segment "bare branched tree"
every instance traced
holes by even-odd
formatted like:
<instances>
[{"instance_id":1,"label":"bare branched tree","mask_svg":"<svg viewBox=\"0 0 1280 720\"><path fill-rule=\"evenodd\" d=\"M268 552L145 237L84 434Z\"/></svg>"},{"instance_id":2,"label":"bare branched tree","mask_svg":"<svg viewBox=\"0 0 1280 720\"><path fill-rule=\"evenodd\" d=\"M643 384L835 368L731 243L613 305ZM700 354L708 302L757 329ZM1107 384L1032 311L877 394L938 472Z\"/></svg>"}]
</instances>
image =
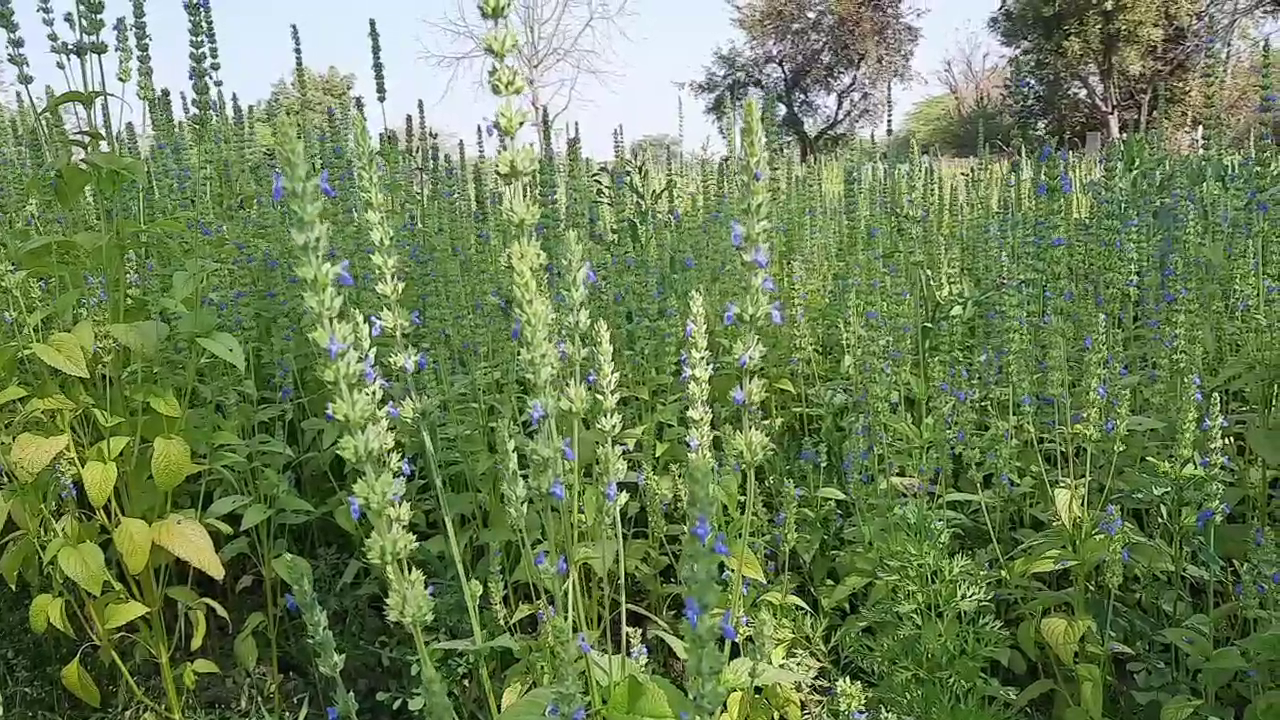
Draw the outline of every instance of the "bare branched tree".
<instances>
[{"instance_id":1,"label":"bare branched tree","mask_svg":"<svg viewBox=\"0 0 1280 720\"><path fill-rule=\"evenodd\" d=\"M994 42L980 33L971 31L961 38L943 59L942 64L936 75L936 79L954 99L956 112L966 113L976 109L993 107L1001 100L1007 74L1005 59Z\"/></svg>"},{"instance_id":2,"label":"bare branched tree","mask_svg":"<svg viewBox=\"0 0 1280 720\"><path fill-rule=\"evenodd\" d=\"M628 0L515 0L511 20L521 43L513 62L524 74L530 86L530 102L537 118L546 109L554 124L575 99L584 81L602 83L614 77L612 49L617 40L626 39L625 21L633 15ZM487 75L483 72L484 52L478 48L487 28L470 0L456 0L455 9L439 20L426 20L433 39L423 42L420 56L432 66L450 72L445 94L461 78L467 78L483 89Z\"/></svg>"}]
</instances>

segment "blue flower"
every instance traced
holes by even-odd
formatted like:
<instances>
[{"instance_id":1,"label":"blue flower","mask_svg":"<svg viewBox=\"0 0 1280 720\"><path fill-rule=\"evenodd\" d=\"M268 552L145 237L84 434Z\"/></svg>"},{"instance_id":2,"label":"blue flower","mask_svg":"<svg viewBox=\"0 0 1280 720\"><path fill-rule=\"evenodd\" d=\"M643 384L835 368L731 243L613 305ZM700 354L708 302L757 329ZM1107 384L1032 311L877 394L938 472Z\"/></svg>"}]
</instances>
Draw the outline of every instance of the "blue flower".
<instances>
[{"instance_id":1,"label":"blue flower","mask_svg":"<svg viewBox=\"0 0 1280 720\"><path fill-rule=\"evenodd\" d=\"M320 190L326 197L331 198L336 197L337 193L331 186L329 180L329 171L326 169L321 172L319 180Z\"/></svg>"},{"instance_id":2,"label":"blue flower","mask_svg":"<svg viewBox=\"0 0 1280 720\"><path fill-rule=\"evenodd\" d=\"M727 535L723 532L719 532L716 536L713 550L716 554L727 558L731 552L727 544Z\"/></svg>"},{"instance_id":3,"label":"blue flower","mask_svg":"<svg viewBox=\"0 0 1280 720\"><path fill-rule=\"evenodd\" d=\"M712 529L708 519L705 515L701 515L690 529L691 535L697 539L704 547L712 533Z\"/></svg>"},{"instance_id":4,"label":"blue flower","mask_svg":"<svg viewBox=\"0 0 1280 720\"><path fill-rule=\"evenodd\" d=\"M744 389L740 384L731 391L731 397L735 405L740 406L744 405L746 401L746 394Z\"/></svg>"},{"instance_id":5,"label":"blue flower","mask_svg":"<svg viewBox=\"0 0 1280 720\"><path fill-rule=\"evenodd\" d=\"M573 449L570 438L564 438L562 442L562 450L565 461L574 462L576 459L576 455Z\"/></svg>"},{"instance_id":6,"label":"blue flower","mask_svg":"<svg viewBox=\"0 0 1280 720\"><path fill-rule=\"evenodd\" d=\"M348 496L347 501L351 517L354 521L359 522L362 514L361 504L356 496Z\"/></svg>"},{"instance_id":7,"label":"blue flower","mask_svg":"<svg viewBox=\"0 0 1280 720\"><path fill-rule=\"evenodd\" d=\"M354 285L354 280L349 270L349 260L342 260L337 269L336 278L340 286L350 286Z\"/></svg>"},{"instance_id":8,"label":"blue flower","mask_svg":"<svg viewBox=\"0 0 1280 720\"><path fill-rule=\"evenodd\" d=\"M291 593L284 593L284 599L285 605L288 610L292 612L298 612L298 607L295 596Z\"/></svg>"},{"instance_id":9,"label":"blue flower","mask_svg":"<svg viewBox=\"0 0 1280 720\"><path fill-rule=\"evenodd\" d=\"M348 347L348 346L338 341L335 335L330 334L329 342L327 347L331 361L335 361L340 353Z\"/></svg>"},{"instance_id":10,"label":"blue flower","mask_svg":"<svg viewBox=\"0 0 1280 720\"><path fill-rule=\"evenodd\" d=\"M376 315L371 315L369 319L371 327L371 337L378 337L382 334L383 328L383 324L380 318Z\"/></svg>"},{"instance_id":11,"label":"blue flower","mask_svg":"<svg viewBox=\"0 0 1280 720\"><path fill-rule=\"evenodd\" d=\"M721 621L720 626L723 637L730 642L735 642L738 638L738 631L734 626L732 620L732 610L725 610L724 614Z\"/></svg>"},{"instance_id":12,"label":"blue flower","mask_svg":"<svg viewBox=\"0 0 1280 720\"><path fill-rule=\"evenodd\" d=\"M781 325L784 321L782 306L780 301L774 301L770 306L770 313L772 322L776 325Z\"/></svg>"},{"instance_id":13,"label":"blue flower","mask_svg":"<svg viewBox=\"0 0 1280 720\"><path fill-rule=\"evenodd\" d=\"M541 402L537 400L534 400L531 405L530 414L531 425L535 428L537 428L542 419L546 417L546 413Z\"/></svg>"},{"instance_id":14,"label":"blue flower","mask_svg":"<svg viewBox=\"0 0 1280 720\"><path fill-rule=\"evenodd\" d=\"M572 716L572 720L585 720L587 713L587 709L583 706L579 706L574 712Z\"/></svg>"},{"instance_id":15,"label":"blue flower","mask_svg":"<svg viewBox=\"0 0 1280 720\"><path fill-rule=\"evenodd\" d=\"M724 325L728 326L734 324L736 316L737 308L736 304L731 301L727 304L723 319Z\"/></svg>"},{"instance_id":16,"label":"blue flower","mask_svg":"<svg viewBox=\"0 0 1280 720\"><path fill-rule=\"evenodd\" d=\"M569 568L567 559L565 555L561 554L558 561L557 568L557 572L561 575L567 575Z\"/></svg>"},{"instance_id":17,"label":"blue flower","mask_svg":"<svg viewBox=\"0 0 1280 720\"><path fill-rule=\"evenodd\" d=\"M592 649L585 637L585 633L579 633L577 640L578 647L583 654L591 654Z\"/></svg>"},{"instance_id":18,"label":"blue flower","mask_svg":"<svg viewBox=\"0 0 1280 720\"><path fill-rule=\"evenodd\" d=\"M589 286L598 282L598 278L590 261L587 261L585 265L586 274L585 283Z\"/></svg>"},{"instance_id":19,"label":"blue flower","mask_svg":"<svg viewBox=\"0 0 1280 720\"><path fill-rule=\"evenodd\" d=\"M386 406L386 409L389 417L393 419L399 419L401 416L401 412L399 408L391 401L389 401Z\"/></svg>"},{"instance_id":20,"label":"blue flower","mask_svg":"<svg viewBox=\"0 0 1280 720\"><path fill-rule=\"evenodd\" d=\"M1123 520L1114 504L1109 504L1106 509L1104 516L1098 526L1100 531L1114 538L1119 533L1123 526Z\"/></svg>"},{"instance_id":21,"label":"blue flower","mask_svg":"<svg viewBox=\"0 0 1280 720\"><path fill-rule=\"evenodd\" d=\"M339 711L337 707L330 706L326 710L327 720L339 720Z\"/></svg>"},{"instance_id":22,"label":"blue flower","mask_svg":"<svg viewBox=\"0 0 1280 720\"><path fill-rule=\"evenodd\" d=\"M566 492L564 484L562 480L557 477L552 483L549 489L549 495L559 502L563 502L566 496Z\"/></svg>"},{"instance_id":23,"label":"blue flower","mask_svg":"<svg viewBox=\"0 0 1280 720\"><path fill-rule=\"evenodd\" d=\"M744 237L744 228L737 220L733 220L731 224L731 243L734 248L738 248L742 245Z\"/></svg>"},{"instance_id":24,"label":"blue flower","mask_svg":"<svg viewBox=\"0 0 1280 720\"><path fill-rule=\"evenodd\" d=\"M545 566L547 559L547 552L544 550L540 550L536 555L534 560L535 566L540 567Z\"/></svg>"},{"instance_id":25,"label":"blue flower","mask_svg":"<svg viewBox=\"0 0 1280 720\"><path fill-rule=\"evenodd\" d=\"M617 483L614 481L610 481L606 487L605 494L606 499L609 504L613 504L617 500L618 492Z\"/></svg>"},{"instance_id":26,"label":"blue flower","mask_svg":"<svg viewBox=\"0 0 1280 720\"><path fill-rule=\"evenodd\" d=\"M765 276L761 283L762 290L767 293L772 293L776 291L776 285L772 276Z\"/></svg>"},{"instance_id":27,"label":"blue flower","mask_svg":"<svg viewBox=\"0 0 1280 720\"><path fill-rule=\"evenodd\" d=\"M692 629L696 630L701 613L701 609L696 599L692 597L686 597L685 602L684 617L689 623Z\"/></svg>"},{"instance_id":28,"label":"blue flower","mask_svg":"<svg viewBox=\"0 0 1280 720\"><path fill-rule=\"evenodd\" d=\"M766 269L769 263L769 257L768 250L762 245L757 245L753 250L751 259L759 269Z\"/></svg>"},{"instance_id":29,"label":"blue flower","mask_svg":"<svg viewBox=\"0 0 1280 720\"><path fill-rule=\"evenodd\" d=\"M517 317L513 326L511 333L511 339L516 342L520 339L522 332L522 320Z\"/></svg>"},{"instance_id":30,"label":"blue flower","mask_svg":"<svg viewBox=\"0 0 1280 720\"><path fill-rule=\"evenodd\" d=\"M1208 522L1214 518L1216 511L1210 508L1206 508L1199 511L1196 520L1197 530L1203 532Z\"/></svg>"},{"instance_id":31,"label":"blue flower","mask_svg":"<svg viewBox=\"0 0 1280 720\"><path fill-rule=\"evenodd\" d=\"M273 173L273 179L272 198L274 202L278 203L282 201L285 193L284 182L282 174L278 171Z\"/></svg>"}]
</instances>

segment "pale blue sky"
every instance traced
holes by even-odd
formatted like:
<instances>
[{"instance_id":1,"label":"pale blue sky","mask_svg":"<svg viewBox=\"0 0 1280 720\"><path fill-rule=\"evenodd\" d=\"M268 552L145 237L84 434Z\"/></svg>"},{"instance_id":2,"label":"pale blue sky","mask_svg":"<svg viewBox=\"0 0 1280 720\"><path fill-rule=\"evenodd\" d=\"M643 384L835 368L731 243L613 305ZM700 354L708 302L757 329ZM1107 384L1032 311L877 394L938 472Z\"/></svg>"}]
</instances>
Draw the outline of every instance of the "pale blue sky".
<instances>
[{"instance_id":1,"label":"pale blue sky","mask_svg":"<svg viewBox=\"0 0 1280 720\"><path fill-rule=\"evenodd\" d=\"M293 61L288 24L299 24L306 64L321 69L334 66L357 75L357 91L372 103L374 94L367 37L368 17L377 18L387 71L388 119L399 124L421 96L427 103L427 122L470 139L480 117L493 114L493 98L475 94L468 83L459 83L438 105L432 106L444 90L446 77L417 58L428 31L421 19L440 15L454 0L212 0L225 86L247 103L265 97L271 83L292 70ZM629 39L616 47L618 77L606 88L584 87L581 102L565 116L580 121L587 152L598 157L611 152L611 129L621 122L629 139L660 132L674 133L677 126L677 92L671 83L696 78L714 46L734 36L723 0L631 0L636 14L628 22ZM916 53L915 70L928 75L936 69L944 52L968 29L980 29L999 0L919 0L927 12L922 19L923 39ZM186 17L180 0L149 0L147 4L157 85L166 85L175 93L187 85ZM15 5L38 82L65 86L52 61L33 0L16 0ZM686 142L693 147L715 133L696 100L686 99ZM901 118L911 103L928 91L922 84L901 92L896 115ZM131 16L129 0L106 0L108 23L117 15ZM72 0L54 0L58 14L71 7ZM131 87L127 99L137 104Z\"/></svg>"}]
</instances>

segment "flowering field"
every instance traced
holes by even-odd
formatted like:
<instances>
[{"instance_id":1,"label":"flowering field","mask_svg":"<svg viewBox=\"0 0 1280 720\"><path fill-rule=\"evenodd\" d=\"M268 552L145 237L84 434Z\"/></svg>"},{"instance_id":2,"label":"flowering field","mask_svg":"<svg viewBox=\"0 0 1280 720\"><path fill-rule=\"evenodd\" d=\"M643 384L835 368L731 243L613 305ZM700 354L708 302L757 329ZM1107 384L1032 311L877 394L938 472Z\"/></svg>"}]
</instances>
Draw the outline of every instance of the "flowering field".
<instances>
[{"instance_id":1,"label":"flowering field","mask_svg":"<svg viewBox=\"0 0 1280 720\"><path fill-rule=\"evenodd\" d=\"M152 87L144 4L116 24L116 43L68 47L67 60L113 58L148 109L145 125L113 123L105 76L76 91L34 95L10 1L0 11L21 91L0 125L3 288L0 342L0 717L725 719L1280 718L1280 558L1275 473L1280 466L1277 219L1270 211L1280 167L1269 147L1172 156L1136 140L1088 158L1051 151L957 167L849 156L801 164L768 153L757 106L748 101L738 156L634 161L622 149L604 165L583 158L576 137L561 154L534 150L536 124L522 107L502 0L485 0L498 118L466 153L420 132L371 139L359 98L311 108L303 86L294 112L249 112L222 94L209 6L191 2L193 94L175 114L169 92ZM107 27L88 2L89 41Z\"/></svg>"}]
</instances>

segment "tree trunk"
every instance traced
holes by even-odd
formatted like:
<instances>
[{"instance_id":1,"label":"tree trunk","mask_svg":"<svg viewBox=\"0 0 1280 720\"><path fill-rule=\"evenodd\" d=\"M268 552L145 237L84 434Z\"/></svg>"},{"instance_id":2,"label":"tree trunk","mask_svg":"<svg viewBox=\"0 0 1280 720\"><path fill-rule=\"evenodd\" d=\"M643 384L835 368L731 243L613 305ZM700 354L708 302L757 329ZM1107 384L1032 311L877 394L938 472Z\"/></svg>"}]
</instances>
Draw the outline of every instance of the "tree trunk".
<instances>
[{"instance_id":1,"label":"tree trunk","mask_svg":"<svg viewBox=\"0 0 1280 720\"><path fill-rule=\"evenodd\" d=\"M1110 113L1107 113L1105 118L1106 124L1106 137L1109 142L1119 140L1121 136L1121 126L1119 113L1113 109Z\"/></svg>"}]
</instances>

